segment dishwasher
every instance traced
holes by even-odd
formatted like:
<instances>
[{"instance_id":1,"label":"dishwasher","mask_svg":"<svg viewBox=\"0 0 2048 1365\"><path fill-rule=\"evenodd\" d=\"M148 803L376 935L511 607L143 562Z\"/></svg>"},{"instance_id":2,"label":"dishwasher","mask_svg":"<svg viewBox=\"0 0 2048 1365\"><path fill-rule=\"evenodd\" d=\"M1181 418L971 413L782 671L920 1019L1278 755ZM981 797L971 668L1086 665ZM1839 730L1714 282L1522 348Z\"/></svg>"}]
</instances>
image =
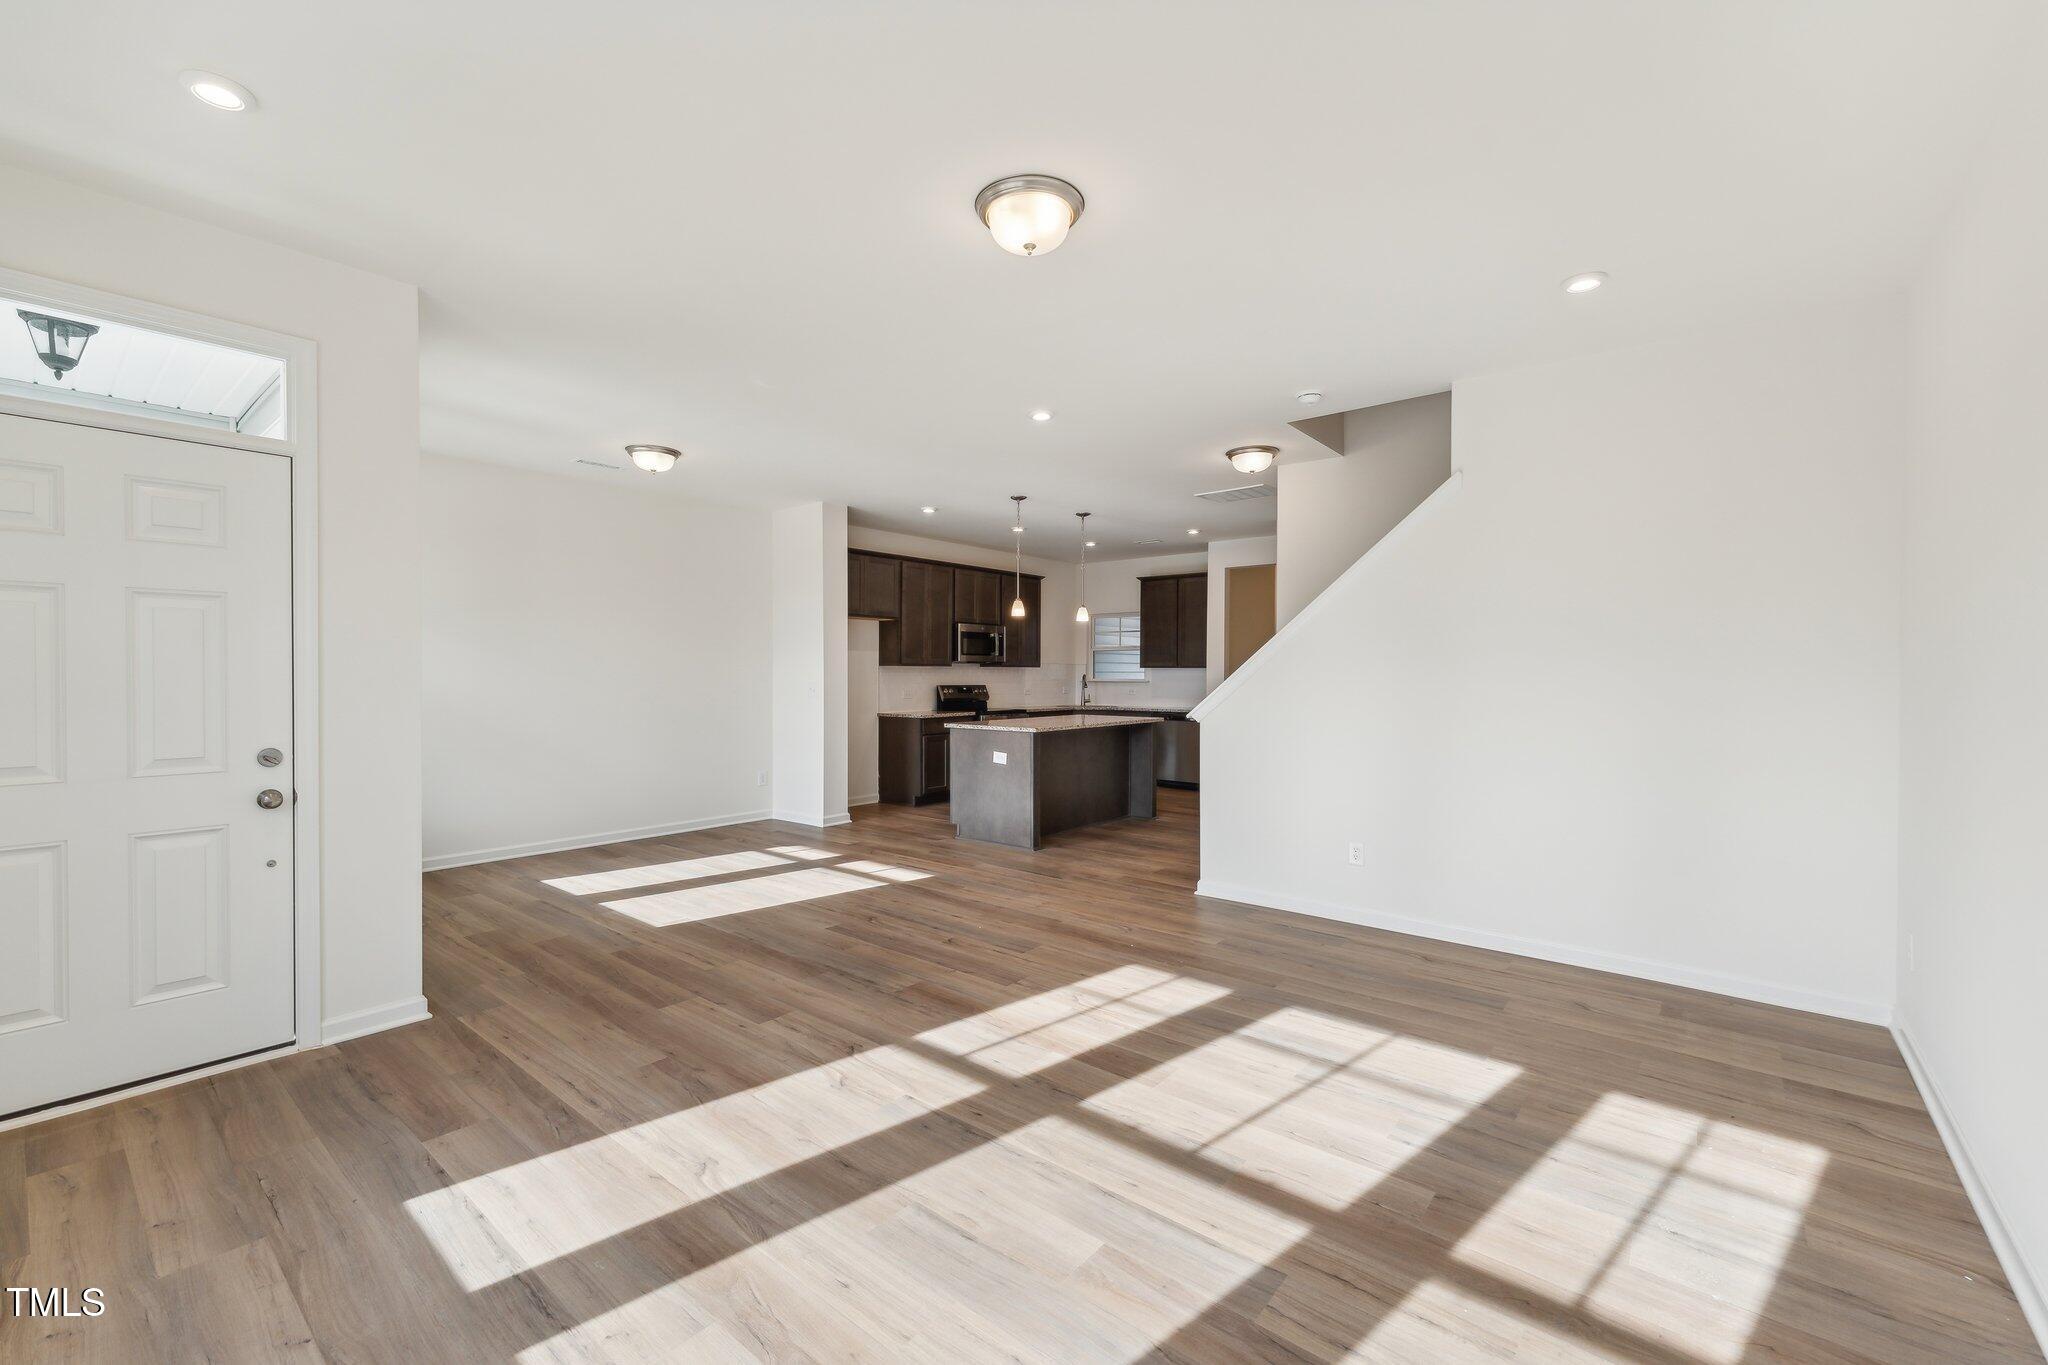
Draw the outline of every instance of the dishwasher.
<instances>
[{"instance_id":1,"label":"dishwasher","mask_svg":"<svg viewBox=\"0 0 2048 1365\"><path fill-rule=\"evenodd\" d=\"M1155 758L1155 779L1160 784L1193 789L1199 785L1199 723L1178 715L1163 716L1156 735Z\"/></svg>"}]
</instances>

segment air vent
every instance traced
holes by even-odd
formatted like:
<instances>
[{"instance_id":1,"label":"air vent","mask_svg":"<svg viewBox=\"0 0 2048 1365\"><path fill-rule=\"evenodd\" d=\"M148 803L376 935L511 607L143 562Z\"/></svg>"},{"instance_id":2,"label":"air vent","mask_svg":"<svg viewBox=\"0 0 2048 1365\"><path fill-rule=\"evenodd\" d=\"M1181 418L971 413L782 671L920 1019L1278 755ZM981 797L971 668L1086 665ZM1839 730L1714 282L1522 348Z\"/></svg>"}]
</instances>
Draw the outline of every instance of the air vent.
<instances>
[{"instance_id":1,"label":"air vent","mask_svg":"<svg viewBox=\"0 0 2048 1365\"><path fill-rule=\"evenodd\" d=\"M1159 538L1152 538L1137 541L1133 543L1135 547L1141 547L1158 546L1165 542Z\"/></svg>"},{"instance_id":2,"label":"air vent","mask_svg":"<svg viewBox=\"0 0 2048 1365\"><path fill-rule=\"evenodd\" d=\"M573 461L579 465L615 471L623 470L624 466L590 459L579 458Z\"/></svg>"},{"instance_id":3,"label":"air vent","mask_svg":"<svg viewBox=\"0 0 2048 1365\"><path fill-rule=\"evenodd\" d=\"M1276 494L1273 486L1263 483L1259 483L1197 493L1195 496L1199 499L1217 503L1270 498Z\"/></svg>"}]
</instances>

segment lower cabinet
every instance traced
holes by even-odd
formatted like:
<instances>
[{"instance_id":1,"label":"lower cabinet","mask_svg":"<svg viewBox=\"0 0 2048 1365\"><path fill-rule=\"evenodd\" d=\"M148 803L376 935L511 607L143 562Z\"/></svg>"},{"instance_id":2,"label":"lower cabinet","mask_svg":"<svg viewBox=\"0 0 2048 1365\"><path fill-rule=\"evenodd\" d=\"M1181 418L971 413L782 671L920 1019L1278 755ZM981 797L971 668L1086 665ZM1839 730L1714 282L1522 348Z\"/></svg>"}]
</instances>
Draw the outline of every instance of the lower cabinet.
<instances>
[{"instance_id":1,"label":"lower cabinet","mask_svg":"<svg viewBox=\"0 0 2048 1365\"><path fill-rule=\"evenodd\" d=\"M885 803L918 805L948 799L950 736L945 718L885 717L879 719L878 775L880 800Z\"/></svg>"}]
</instances>

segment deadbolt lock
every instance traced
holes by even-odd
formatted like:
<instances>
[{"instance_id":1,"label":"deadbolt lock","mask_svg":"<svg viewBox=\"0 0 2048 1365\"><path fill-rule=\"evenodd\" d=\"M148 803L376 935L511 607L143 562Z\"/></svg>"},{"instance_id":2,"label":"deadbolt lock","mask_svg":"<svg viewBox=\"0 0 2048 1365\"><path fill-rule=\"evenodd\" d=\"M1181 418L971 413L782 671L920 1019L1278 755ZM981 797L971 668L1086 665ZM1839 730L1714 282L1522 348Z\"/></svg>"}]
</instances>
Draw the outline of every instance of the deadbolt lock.
<instances>
[{"instance_id":1,"label":"deadbolt lock","mask_svg":"<svg viewBox=\"0 0 2048 1365\"><path fill-rule=\"evenodd\" d=\"M257 758L259 764L266 767L276 767L282 764L283 758L282 752L278 749L273 747L267 747L259 751Z\"/></svg>"}]
</instances>

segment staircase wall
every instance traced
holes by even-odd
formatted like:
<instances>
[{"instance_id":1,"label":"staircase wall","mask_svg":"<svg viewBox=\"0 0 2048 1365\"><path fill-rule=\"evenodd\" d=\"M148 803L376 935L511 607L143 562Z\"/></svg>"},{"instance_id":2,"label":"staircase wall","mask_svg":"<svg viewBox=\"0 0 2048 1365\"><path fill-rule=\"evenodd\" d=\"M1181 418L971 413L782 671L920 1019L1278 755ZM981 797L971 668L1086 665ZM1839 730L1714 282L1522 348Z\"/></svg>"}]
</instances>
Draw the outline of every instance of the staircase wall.
<instances>
[{"instance_id":1,"label":"staircase wall","mask_svg":"<svg viewBox=\"0 0 2048 1365\"><path fill-rule=\"evenodd\" d=\"M1885 1019L1892 1003L1896 916L1904 341L1902 304L1892 300L1810 311L1663 344L1465 380L1454 387L1458 476L1339 578L1203 704L1202 890L1207 894L1599 967L1857 1018Z\"/></svg>"}]
</instances>

